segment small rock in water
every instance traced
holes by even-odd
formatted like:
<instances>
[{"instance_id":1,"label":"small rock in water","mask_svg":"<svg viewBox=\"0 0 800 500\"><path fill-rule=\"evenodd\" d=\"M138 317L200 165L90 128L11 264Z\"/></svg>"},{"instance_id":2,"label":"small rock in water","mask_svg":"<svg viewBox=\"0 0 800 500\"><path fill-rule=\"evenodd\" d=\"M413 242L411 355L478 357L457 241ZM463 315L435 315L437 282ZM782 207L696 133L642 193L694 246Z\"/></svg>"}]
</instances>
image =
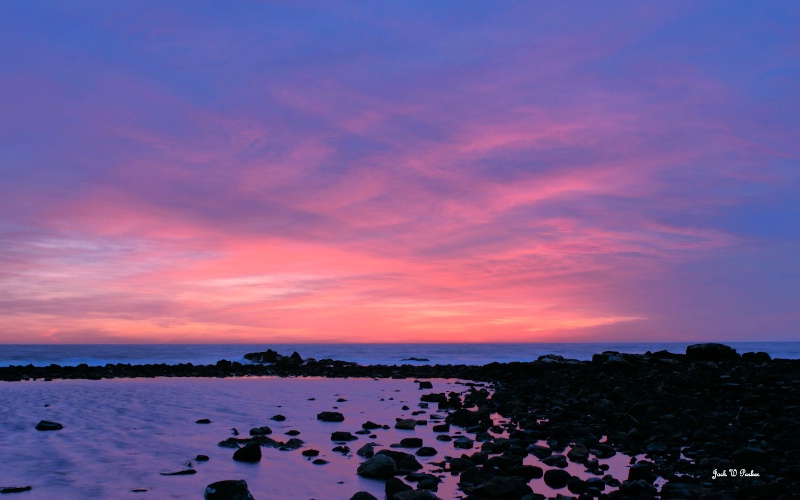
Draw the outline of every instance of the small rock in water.
<instances>
[{"instance_id":1,"label":"small rock in water","mask_svg":"<svg viewBox=\"0 0 800 500\"><path fill-rule=\"evenodd\" d=\"M28 491L32 490L32 486L4 486L0 488L0 494L10 493L14 493Z\"/></svg>"},{"instance_id":2,"label":"small rock in water","mask_svg":"<svg viewBox=\"0 0 800 500\"><path fill-rule=\"evenodd\" d=\"M432 383L429 381L420 381L419 384L419 389L432 389L433 387Z\"/></svg>"},{"instance_id":3,"label":"small rock in water","mask_svg":"<svg viewBox=\"0 0 800 500\"><path fill-rule=\"evenodd\" d=\"M321 459L316 459L312 461L312 464L317 465L323 465L329 463L327 460Z\"/></svg>"},{"instance_id":4,"label":"small rock in water","mask_svg":"<svg viewBox=\"0 0 800 500\"><path fill-rule=\"evenodd\" d=\"M250 435L256 436L261 435L268 435L272 433L272 429L267 426L263 426L259 427L253 428L250 431Z\"/></svg>"},{"instance_id":5,"label":"small rock in water","mask_svg":"<svg viewBox=\"0 0 800 500\"><path fill-rule=\"evenodd\" d=\"M145 492L149 491L148 488L134 488L129 491L133 492Z\"/></svg>"},{"instance_id":6,"label":"small rock in water","mask_svg":"<svg viewBox=\"0 0 800 500\"><path fill-rule=\"evenodd\" d=\"M209 457L207 455L199 454L195 457L195 460L199 462L204 461L208 461L209 459Z\"/></svg>"},{"instance_id":7,"label":"small rock in water","mask_svg":"<svg viewBox=\"0 0 800 500\"><path fill-rule=\"evenodd\" d=\"M367 460L359 465L357 470L357 474L365 478L380 479L386 480L394 477L396 470L396 466L395 462L391 457L384 455L375 455L374 457Z\"/></svg>"},{"instance_id":8,"label":"small rock in water","mask_svg":"<svg viewBox=\"0 0 800 500\"><path fill-rule=\"evenodd\" d=\"M417 424L417 419L400 419L396 422L395 427L396 429L405 430L413 430Z\"/></svg>"},{"instance_id":9,"label":"small rock in water","mask_svg":"<svg viewBox=\"0 0 800 500\"><path fill-rule=\"evenodd\" d=\"M318 456L320 452L317 450L313 449L309 449L301 452L302 455L306 457L311 457Z\"/></svg>"},{"instance_id":10,"label":"small rock in water","mask_svg":"<svg viewBox=\"0 0 800 500\"><path fill-rule=\"evenodd\" d=\"M360 491L356 493L349 499L352 500L378 500L378 498L368 492L362 491Z\"/></svg>"},{"instance_id":11,"label":"small rock in water","mask_svg":"<svg viewBox=\"0 0 800 500\"><path fill-rule=\"evenodd\" d=\"M35 426L36 430L43 431L50 431L59 430L63 429L63 425L59 423L43 420L42 420Z\"/></svg>"},{"instance_id":12,"label":"small rock in water","mask_svg":"<svg viewBox=\"0 0 800 500\"><path fill-rule=\"evenodd\" d=\"M206 488L204 495L204 500L254 500L248 489L247 484L244 480L225 480L210 484Z\"/></svg>"},{"instance_id":13,"label":"small rock in water","mask_svg":"<svg viewBox=\"0 0 800 500\"><path fill-rule=\"evenodd\" d=\"M271 420L276 421L285 421L286 419L286 417L282 415L278 414L279 415L273 415L275 416L271 417Z\"/></svg>"},{"instance_id":14,"label":"small rock in water","mask_svg":"<svg viewBox=\"0 0 800 500\"><path fill-rule=\"evenodd\" d=\"M243 447L239 449L234 452L233 459L237 461L249 462L254 463L260 461L262 457L261 448L259 444L255 443L248 443Z\"/></svg>"},{"instance_id":15,"label":"small rock in water","mask_svg":"<svg viewBox=\"0 0 800 500\"><path fill-rule=\"evenodd\" d=\"M293 429L286 432L284 433L287 435L292 436L296 436L300 434L300 431L298 431Z\"/></svg>"},{"instance_id":16,"label":"small rock in water","mask_svg":"<svg viewBox=\"0 0 800 500\"><path fill-rule=\"evenodd\" d=\"M196 474L196 470L192 469L182 469L184 470L173 471L169 471L161 472L160 475L165 476L187 475L189 475Z\"/></svg>"},{"instance_id":17,"label":"small rock in water","mask_svg":"<svg viewBox=\"0 0 800 500\"><path fill-rule=\"evenodd\" d=\"M197 424L209 424L211 423L210 419L204 418L196 421Z\"/></svg>"},{"instance_id":18,"label":"small rock in water","mask_svg":"<svg viewBox=\"0 0 800 500\"><path fill-rule=\"evenodd\" d=\"M317 419L326 422L340 422L344 421L344 417L342 413L338 412L324 411L317 414Z\"/></svg>"}]
</instances>

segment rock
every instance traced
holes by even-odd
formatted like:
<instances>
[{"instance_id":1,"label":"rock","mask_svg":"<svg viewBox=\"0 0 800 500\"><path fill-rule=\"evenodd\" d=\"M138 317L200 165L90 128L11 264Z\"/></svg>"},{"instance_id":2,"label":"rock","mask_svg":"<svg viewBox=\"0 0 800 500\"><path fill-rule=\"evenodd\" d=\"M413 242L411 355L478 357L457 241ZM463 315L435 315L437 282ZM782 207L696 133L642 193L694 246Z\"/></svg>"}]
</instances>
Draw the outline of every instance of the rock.
<instances>
[{"instance_id":1,"label":"rock","mask_svg":"<svg viewBox=\"0 0 800 500\"><path fill-rule=\"evenodd\" d=\"M205 488L204 497L205 500L255 500L248 489L247 483L243 480L225 480L210 484Z\"/></svg>"},{"instance_id":2,"label":"rock","mask_svg":"<svg viewBox=\"0 0 800 500\"><path fill-rule=\"evenodd\" d=\"M416 451L415 455L417 456L426 457L434 456L439 452L435 449L436 448L424 446L426 447L421 447Z\"/></svg>"},{"instance_id":3,"label":"rock","mask_svg":"<svg viewBox=\"0 0 800 500\"><path fill-rule=\"evenodd\" d=\"M4 486L0 488L0 494L12 493L23 492L32 490L32 486Z\"/></svg>"},{"instance_id":4,"label":"rock","mask_svg":"<svg viewBox=\"0 0 800 500\"><path fill-rule=\"evenodd\" d=\"M432 389L433 387L432 382L428 381L420 381L419 384L419 388L420 390L425 389Z\"/></svg>"},{"instance_id":5,"label":"rock","mask_svg":"<svg viewBox=\"0 0 800 500\"><path fill-rule=\"evenodd\" d=\"M209 457L207 455L199 454L197 456L196 454L195 460L199 462L208 461L209 461Z\"/></svg>"},{"instance_id":6,"label":"rock","mask_svg":"<svg viewBox=\"0 0 800 500\"><path fill-rule=\"evenodd\" d=\"M237 461L248 462L254 463L260 461L262 457L262 454L260 445L256 443L247 443L245 446L239 449L234 452L233 459Z\"/></svg>"},{"instance_id":7,"label":"rock","mask_svg":"<svg viewBox=\"0 0 800 500\"><path fill-rule=\"evenodd\" d=\"M317 419L326 422L340 422L344 421L344 416L341 412L328 411L324 411L317 414Z\"/></svg>"},{"instance_id":8,"label":"rock","mask_svg":"<svg viewBox=\"0 0 800 500\"><path fill-rule=\"evenodd\" d=\"M291 354L289 358L289 362L293 364L302 364L303 360L299 353L295 351Z\"/></svg>"},{"instance_id":9,"label":"rock","mask_svg":"<svg viewBox=\"0 0 800 500\"><path fill-rule=\"evenodd\" d=\"M567 471L559 469L551 469L544 472L544 481L546 485L554 489L558 489L563 488L568 484L571 477L572 477Z\"/></svg>"},{"instance_id":10,"label":"rock","mask_svg":"<svg viewBox=\"0 0 800 500\"><path fill-rule=\"evenodd\" d=\"M455 457L450 459L450 470L453 474L457 474L472 467L476 465L474 461L468 458L462 457Z\"/></svg>"},{"instance_id":11,"label":"rock","mask_svg":"<svg viewBox=\"0 0 800 500\"><path fill-rule=\"evenodd\" d=\"M374 447L377 443L367 443L357 450L356 453L357 455L362 457L369 458L373 457L375 453L374 451Z\"/></svg>"},{"instance_id":12,"label":"rock","mask_svg":"<svg viewBox=\"0 0 800 500\"><path fill-rule=\"evenodd\" d=\"M405 430L412 430L416 427L417 423L417 419L400 419L396 422L395 427L396 429Z\"/></svg>"},{"instance_id":13,"label":"rock","mask_svg":"<svg viewBox=\"0 0 800 500\"><path fill-rule=\"evenodd\" d=\"M391 500L441 500L440 498L431 492L423 489L424 490L407 490L394 494L391 498Z\"/></svg>"},{"instance_id":14,"label":"rock","mask_svg":"<svg viewBox=\"0 0 800 500\"><path fill-rule=\"evenodd\" d=\"M644 462L639 462L630 467L628 473L628 480L633 481L640 479L643 479L652 484L656 480L657 476L653 472L654 463Z\"/></svg>"},{"instance_id":15,"label":"rock","mask_svg":"<svg viewBox=\"0 0 800 500\"><path fill-rule=\"evenodd\" d=\"M592 446L590 452L598 458L603 459L610 458L616 454L616 450L611 446L607 444L603 443L599 443Z\"/></svg>"},{"instance_id":16,"label":"rock","mask_svg":"<svg viewBox=\"0 0 800 500\"><path fill-rule=\"evenodd\" d=\"M446 393L430 393L428 394L424 394L420 397L420 401L425 402L432 403L430 402L437 403L445 403L448 401Z\"/></svg>"},{"instance_id":17,"label":"rock","mask_svg":"<svg viewBox=\"0 0 800 500\"><path fill-rule=\"evenodd\" d=\"M749 469L755 467L763 466L769 464L769 455L762 449L754 447L748 447L734 451L733 456L733 460L737 467Z\"/></svg>"},{"instance_id":18,"label":"rock","mask_svg":"<svg viewBox=\"0 0 800 500\"><path fill-rule=\"evenodd\" d=\"M453 441L453 447L461 449L471 449L474 444L473 440L465 436L460 436Z\"/></svg>"},{"instance_id":19,"label":"rock","mask_svg":"<svg viewBox=\"0 0 800 500\"><path fill-rule=\"evenodd\" d=\"M366 423L362 424L362 428L367 430L378 429L382 428L383 426L379 424L377 424L371 421L367 421Z\"/></svg>"},{"instance_id":20,"label":"rock","mask_svg":"<svg viewBox=\"0 0 800 500\"><path fill-rule=\"evenodd\" d=\"M63 429L63 425L59 423L43 420L42 420L35 426L36 430L43 431L52 431L59 430Z\"/></svg>"},{"instance_id":21,"label":"rock","mask_svg":"<svg viewBox=\"0 0 800 500\"><path fill-rule=\"evenodd\" d=\"M351 449L347 446L340 446L333 447L332 451L341 453L344 455L350 453Z\"/></svg>"},{"instance_id":22,"label":"rock","mask_svg":"<svg viewBox=\"0 0 800 500\"><path fill-rule=\"evenodd\" d=\"M768 353L764 352L746 352L748 353L743 353L741 357L742 361L757 363L769 362L772 358Z\"/></svg>"},{"instance_id":23,"label":"rock","mask_svg":"<svg viewBox=\"0 0 800 500\"><path fill-rule=\"evenodd\" d=\"M393 477L388 480L385 485L385 490L386 498L389 499L394 500L397 494L403 492L409 491L413 491L412 487L406 484L402 480Z\"/></svg>"},{"instance_id":24,"label":"rock","mask_svg":"<svg viewBox=\"0 0 800 500\"><path fill-rule=\"evenodd\" d=\"M375 456L384 455L388 456L394 460L398 471L415 471L421 469L422 465L418 461L415 456L404 452L393 450L384 449L377 452Z\"/></svg>"},{"instance_id":25,"label":"rock","mask_svg":"<svg viewBox=\"0 0 800 500\"><path fill-rule=\"evenodd\" d=\"M662 498L681 499L691 499L703 497L705 490L701 485L688 483L679 483L670 481L662 486L660 494Z\"/></svg>"},{"instance_id":26,"label":"rock","mask_svg":"<svg viewBox=\"0 0 800 500\"><path fill-rule=\"evenodd\" d=\"M357 473L358 475L366 478L386 480L394 477L397 467L395 461L387 455L383 454L378 454L362 463L358 466Z\"/></svg>"},{"instance_id":27,"label":"rock","mask_svg":"<svg viewBox=\"0 0 800 500\"><path fill-rule=\"evenodd\" d=\"M196 423L199 424L209 424L211 423L210 419L204 418L202 419L200 419L196 420Z\"/></svg>"},{"instance_id":28,"label":"rock","mask_svg":"<svg viewBox=\"0 0 800 500\"><path fill-rule=\"evenodd\" d=\"M554 454L542 459L543 463L549 466L552 466L560 468L566 468L568 465L567 459L564 455L558 454Z\"/></svg>"},{"instance_id":29,"label":"rock","mask_svg":"<svg viewBox=\"0 0 800 500\"><path fill-rule=\"evenodd\" d=\"M567 457L570 461L578 463L582 463L588 459L589 453L588 449L582 444L576 444L571 447L569 452L567 453Z\"/></svg>"},{"instance_id":30,"label":"rock","mask_svg":"<svg viewBox=\"0 0 800 500\"><path fill-rule=\"evenodd\" d=\"M686 350L686 356L689 360L698 361L736 361L740 359L739 354L732 348L723 344L713 343L702 343L688 346Z\"/></svg>"},{"instance_id":31,"label":"rock","mask_svg":"<svg viewBox=\"0 0 800 500\"><path fill-rule=\"evenodd\" d=\"M349 432L345 431L336 431L331 434L331 441L351 441L359 439Z\"/></svg>"},{"instance_id":32,"label":"rock","mask_svg":"<svg viewBox=\"0 0 800 500\"><path fill-rule=\"evenodd\" d=\"M257 435L268 435L272 433L272 429L267 426L263 426L259 427L253 428L250 431L250 435L256 436Z\"/></svg>"},{"instance_id":33,"label":"rock","mask_svg":"<svg viewBox=\"0 0 800 500\"><path fill-rule=\"evenodd\" d=\"M287 418L283 415L278 414L271 417L271 420L276 421L285 421L286 419Z\"/></svg>"},{"instance_id":34,"label":"rock","mask_svg":"<svg viewBox=\"0 0 800 500\"><path fill-rule=\"evenodd\" d=\"M423 442L422 438L413 437L405 438L401 439L400 443L400 447L407 448L418 448L422 446Z\"/></svg>"},{"instance_id":35,"label":"rock","mask_svg":"<svg viewBox=\"0 0 800 500\"><path fill-rule=\"evenodd\" d=\"M320 452L318 450L312 449L307 449L309 450L304 450L301 452L302 456L307 457L313 457L318 456Z\"/></svg>"},{"instance_id":36,"label":"rock","mask_svg":"<svg viewBox=\"0 0 800 500\"><path fill-rule=\"evenodd\" d=\"M531 492L530 488L526 485L524 481L513 477L498 477L493 477L489 480L478 485L473 489L474 493L483 498L519 498L526 494Z\"/></svg>"},{"instance_id":37,"label":"rock","mask_svg":"<svg viewBox=\"0 0 800 500\"><path fill-rule=\"evenodd\" d=\"M450 425L446 423L442 424L439 424L432 426L432 431L435 432L449 432L450 428Z\"/></svg>"},{"instance_id":38,"label":"rock","mask_svg":"<svg viewBox=\"0 0 800 500\"><path fill-rule=\"evenodd\" d=\"M316 459L312 461L312 464L317 465L324 465L330 462L327 462L329 461L319 458L321 459Z\"/></svg>"},{"instance_id":39,"label":"rock","mask_svg":"<svg viewBox=\"0 0 800 500\"><path fill-rule=\"evenodd\" d=\"M244 355L244 358L251 361L262 363L274 363L278 361L279 357L283 357L276 352L271 349L266 350L268 351L260 352L248 353Z\"/></svg>"},{"instance_id":40,"label":"rock","mask_svg":"<svg viewBox=\"0 0 800 500\"><path fill-rule=\"evenodd\" d=\"M367 492L363 491L360 491L356 493L349 499L352 500L379 500L378 498L371 494Z\"/></svg>"},{"instance_id":41,"label":"rock","mask_svg":"<svg viewBox=\"0 0 800 500\"><path fill-rule=\"evenodd\" d=\"M619 488L619 492L630 496L649 495L653 495L657 492L657 488L642 478L634 481L627 480L622 483Z\"/></svg>"},{"instance_id":42,"label":"rock","mask_svg":"<svg viewBox=\"0 0 800 500\"><path fill-rule=\"evenodd\" d=\"M191 475L196 474L196 470L192 469L182 469L184 470L173 471L169 471L161 472L160 475L165 476L189 475Z\"/></svg>"}]
</instances>

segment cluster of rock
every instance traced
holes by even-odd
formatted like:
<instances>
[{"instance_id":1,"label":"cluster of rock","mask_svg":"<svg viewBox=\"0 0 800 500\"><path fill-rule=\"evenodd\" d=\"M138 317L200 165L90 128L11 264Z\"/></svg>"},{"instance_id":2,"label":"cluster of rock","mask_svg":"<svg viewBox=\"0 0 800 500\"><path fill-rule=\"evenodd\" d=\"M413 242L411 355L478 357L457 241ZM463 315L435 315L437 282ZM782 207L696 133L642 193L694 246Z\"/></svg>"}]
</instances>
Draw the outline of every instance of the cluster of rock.
<instances>
[{"instance_id":1,"label":"cluster of rock","mask_svg":"<svg viewBox=\"0 0 800 500\"><path fill-rule=\"evenodd\" d=\"M183 376L239 376L254 375L423 378L445 377L494 382L495 391L474 387L466 394L424 393L421 403L434 405L448 416L432 428L444 442L451 425L462 428L469 434L457 437L452 444L466 453L432 463L439 469L432 474L422 472L416 457L437 455L437 450L411 437L397 448L418 448L415 454L395 449L375 451L367 444L356 452L366 460L358 468L358 475L384 481L388 499L436 498L437 473L458 475L460 488L469 499L544 499L531 488L531 481L539 479L568 498L640 498L793 498L800 489L800 367L800 361L772 359L765 353L739 353L723 344L702 344L688 347L684 355L663 351L639 355L614 352L597 353L591 361L577 361L549 355L532 362L492 363L481 367L458 365L411 366L361 365L339 361L303 359L297 354L282 357L273 351L247 354L252 364L221 361L214 365L107 365L103 367L0 367L0 379ZM235 448L234 460L258 461L263 445L283 450L298 450L304 443L294 437L285 442L271 439L268 426L253 429L249 438L231 437L219 444ZM626 477L613 477L601 461L618 453L642 457L631 464ZM566 471L569 463L581 464L590 478L585 480ZM352 433L331 434L344 454ZM411 418L397 420L394 427L413 430L421 421ZM746 477L715 477L714 471L746 471ZM318 419L336 422L345 417L337 412L322 412ZM490 417L497 413L509 422L499 429ZM384 426L368 422L362 426L365 433ZM205 498L213 498L219 488L209 484ZM369 493L359 492L352 499L374 498ZM534 456L542 466L530 465L529 456ZM315 450L303 450L304 455L313 459ZM480 451L472 452L474 442L481 443Z\"/></svg>"}]
</instances>

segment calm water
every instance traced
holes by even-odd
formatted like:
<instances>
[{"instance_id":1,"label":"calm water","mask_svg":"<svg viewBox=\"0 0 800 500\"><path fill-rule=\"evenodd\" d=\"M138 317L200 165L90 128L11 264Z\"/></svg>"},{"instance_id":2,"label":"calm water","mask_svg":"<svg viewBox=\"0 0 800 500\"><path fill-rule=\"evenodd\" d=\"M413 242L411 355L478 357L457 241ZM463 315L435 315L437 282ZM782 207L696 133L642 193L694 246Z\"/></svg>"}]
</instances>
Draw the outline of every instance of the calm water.
<instances>
[{"instance_id":1,"label":"calm water","mask_svg":"<svg viewBox=\"0 0 800 500\"><path fill-rule=\"evenodd\" d=\"M269 348L288 356L295 350L304 357L337 359L365 364L458 364L481 365L493 362L530 361L544 354L557 354L571 359L590 360L593 354L605 351L641 353L665 350L675 353L684 353L687 346L693 343L677 342L673 343L559 343L493 344L126 344L76 344L44 345L0 344L0 366L25 365L46 366L52 364L74 366L83 363L91 365L104 365L108 363L129 363L134 364L157 363L175 364L179 363L212 364L221 359L244 362L243 355L248 352L263 351ZM800 359L800 342L729 342L739 353L765 351L775 358ZM409 358L423 358L429 361L407 361Z\"/></svg>"}]
</instances>

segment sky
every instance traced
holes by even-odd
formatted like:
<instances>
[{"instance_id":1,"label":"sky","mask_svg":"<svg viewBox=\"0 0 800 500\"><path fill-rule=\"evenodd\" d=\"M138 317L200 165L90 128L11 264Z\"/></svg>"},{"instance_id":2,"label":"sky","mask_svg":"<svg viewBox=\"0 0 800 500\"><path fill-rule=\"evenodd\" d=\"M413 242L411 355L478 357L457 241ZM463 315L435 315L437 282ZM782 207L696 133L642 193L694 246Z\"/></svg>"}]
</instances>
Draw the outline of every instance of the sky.
<instances>
[{"instance_id":1,"label":"sky","mask_svg":"<svg viewBox=\"0 0 800 500\"><path fill-rule=\"evenodd\" d=\"M374 2L46 1L4 0L0 12L0 343L560 342L800 340L800 16L800 3L793 1L554 1L550 2L396 1Z\"/></svg>"}]
</instances>

